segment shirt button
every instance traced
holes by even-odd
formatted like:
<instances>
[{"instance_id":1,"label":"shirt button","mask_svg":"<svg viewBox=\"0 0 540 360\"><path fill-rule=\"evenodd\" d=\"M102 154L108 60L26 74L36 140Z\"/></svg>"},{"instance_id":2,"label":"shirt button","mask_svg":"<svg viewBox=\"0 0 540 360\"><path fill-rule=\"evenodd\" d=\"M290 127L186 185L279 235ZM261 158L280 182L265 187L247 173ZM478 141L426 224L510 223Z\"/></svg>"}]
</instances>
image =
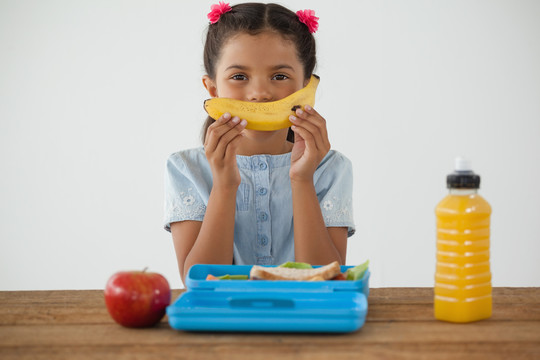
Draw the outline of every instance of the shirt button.
<instances>
[{"instance_id":1,"label":"shirt button","mask_svg":"<svg viewBox=\"0 0 540 360\"><path fill-rule=\"evenodd\" d=\"M259 164L260 171L261 170L266 170L267 168L267 164L263 162Z\"/></svg>"},{"instance_id":2,"label":"shirt button","mask_svg":"<svg viewBox=\"0 0 540 360\"><path fill-rule=\"evenodd\" d=\"M258 217L259 217L259 220L263 221L267 221L268 219L268 214L264 212L261 212Z\"/></svg>"},{"instance_id":3,"label":"shirt button","mask_svg":"<svg viewBox=\"0 0 540 360\"><path fill-rule=\"evenodd\" d=\"M260 246L266 246L268 243L268 238L264 235L263 235L259 237L258 241Z\"/></svg>"},{"instance_id":4,"label":"shirt button","mask_svg":"<svg viewBox=\"0 0 540 360\"><path fill-rule=\"evenodd\" d=\"M259 195L266 195L267 193L267 189L263 187L259 188L258 191Z\"/></svg>"}]
</instances>

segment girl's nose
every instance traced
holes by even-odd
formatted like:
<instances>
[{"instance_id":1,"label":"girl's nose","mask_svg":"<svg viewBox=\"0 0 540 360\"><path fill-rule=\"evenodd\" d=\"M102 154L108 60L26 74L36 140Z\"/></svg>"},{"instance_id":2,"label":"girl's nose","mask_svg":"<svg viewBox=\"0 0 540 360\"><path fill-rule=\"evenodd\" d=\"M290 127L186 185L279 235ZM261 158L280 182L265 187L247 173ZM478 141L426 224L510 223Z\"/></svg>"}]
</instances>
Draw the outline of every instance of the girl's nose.
<instances>
[{"instance_id":1,"label":"girl's nose","mask_svg":"<svg viewBox=\"0 0 540 360\"><path fill-rule=\"evenodd\" d=\"M261 81L257 81L259 82L253 82L249 90L248 96L248 100L254 102L265 102L272 101L272 95L270 91L269 90L269 86L263 82Z\"/></svg>"}]
</instances>

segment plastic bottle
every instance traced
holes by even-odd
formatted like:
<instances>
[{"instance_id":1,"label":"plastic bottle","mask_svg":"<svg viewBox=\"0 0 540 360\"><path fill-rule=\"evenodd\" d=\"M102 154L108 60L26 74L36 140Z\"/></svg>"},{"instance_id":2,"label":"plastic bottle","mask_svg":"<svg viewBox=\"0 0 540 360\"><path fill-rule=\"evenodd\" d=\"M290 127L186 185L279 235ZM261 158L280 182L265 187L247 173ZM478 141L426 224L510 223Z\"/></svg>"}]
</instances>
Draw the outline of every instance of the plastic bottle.
<instances>
[{"instance_id":1,"label":"plastic bottle","mask_svg":"<svg viewBox=\"0 0 540 360\"><path fill-rule=\"evenodd\" d=\"M491 207L489 203L477 193L480 183L480 176L474 173L469 162L463 158L458 157L455 161L455 172L447 176L447 186L450 192L437 206L435 211L437 220L437 261L435 279L434 313L436 319L453 322L470 322L490 318L492 311L492 293L490 263L490 223Z\"/></svg>"}]
</instances>

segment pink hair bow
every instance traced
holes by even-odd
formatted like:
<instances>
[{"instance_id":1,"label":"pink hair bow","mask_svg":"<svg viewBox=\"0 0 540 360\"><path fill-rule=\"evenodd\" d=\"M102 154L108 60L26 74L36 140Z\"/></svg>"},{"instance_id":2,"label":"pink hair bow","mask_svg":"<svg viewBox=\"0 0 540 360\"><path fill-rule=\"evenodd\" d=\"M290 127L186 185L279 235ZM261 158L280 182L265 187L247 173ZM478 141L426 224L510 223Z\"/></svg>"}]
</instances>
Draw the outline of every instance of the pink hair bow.
<instances>
[{"instance_id":1,"label":"pink hair bow","mask_svg":"<svg viewBox=\"0 0 540 360\"><path fill-rule=\"evenodd\" d=\"M221 1L218 2L220 3L211 5L211 10L208 14L207 16L210 21L211 24L218 22L221 16L222 15L227 12L231 11L232 9L229 4L230 3L225 3Z\"/></svg>"},{"instance_id":2,"label":"pink hair bow","mask_svg":"<svg viewBox=\"0 0 540 360\"><path fill-rule=\"evenodd\" d=\"M300 10L296 12L296 14L301 22L305 24L308 28L309 32L313 34L317 31L318 27L318 22L319 18L315 16L315 11L313 10L308 9L304 10Z\"/></svg>"}]
</instances>

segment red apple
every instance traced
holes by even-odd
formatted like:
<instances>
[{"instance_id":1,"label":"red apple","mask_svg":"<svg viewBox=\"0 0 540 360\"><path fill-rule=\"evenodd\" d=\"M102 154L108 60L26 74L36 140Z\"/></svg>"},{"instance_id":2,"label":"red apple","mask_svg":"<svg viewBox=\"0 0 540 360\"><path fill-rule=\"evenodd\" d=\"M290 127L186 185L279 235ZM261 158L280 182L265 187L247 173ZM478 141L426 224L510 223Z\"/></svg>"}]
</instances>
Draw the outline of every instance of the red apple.
<instances>
[{"instance_id":1,"label":"red apple","mask_svg":"<svg viewBox=\"0 0 540 360\"><path fill-rule=\"evenodd\" d=\"M118 272L111 276L106 284L105 293L105 300L107 308L112 318L118 323L127 327L147 327L152 326L159 322L165 314L166 308L170 303L171 293L169 284L165 278L161 274L149 272L144 271L124 271Z\"/></svg>"}]
</instances>

